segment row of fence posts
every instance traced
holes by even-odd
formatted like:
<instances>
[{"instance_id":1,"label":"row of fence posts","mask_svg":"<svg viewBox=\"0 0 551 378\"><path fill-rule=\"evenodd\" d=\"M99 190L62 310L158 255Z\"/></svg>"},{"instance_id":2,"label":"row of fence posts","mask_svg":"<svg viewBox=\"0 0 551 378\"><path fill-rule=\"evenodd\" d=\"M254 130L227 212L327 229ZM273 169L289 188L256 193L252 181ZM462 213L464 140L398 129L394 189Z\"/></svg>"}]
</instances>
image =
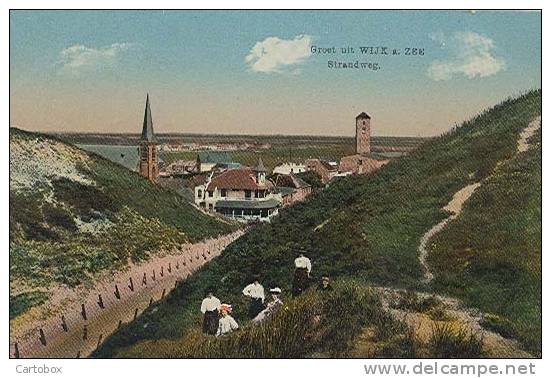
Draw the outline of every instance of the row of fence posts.
<instances>
[{"instance_id":1,"label":"row of fence posts","mask_svg":"<svg viewBox=\"0 0 551 378\"><path fill-rule=\"evenodd\" d=\"M46 336L43 329L39 328L39 340L42 345L46 347L47 343ZM65 315L61 315L61 327L64 332L69 332L69 327L66 320ZM22 358L18 342L14 342L14 358ZM88 320L85 303L82 303L80 313L84 321ZM97 304L101 310L106 308L103 300L102 294L98 294ZM84 323L83 328L82 340L84 341L88 340L88 325ZM121 293L117 284L114 284L114 295L117 300L121 300ZM132 277L129 277L128 289L132 292L136 291ZM147 273L144 271L142 278L142 287L147 285ZM97 341L96 350L100 346L103 339L103 334L100 334ZM154 268L152 272L151 278L154 283L157 279ZM161 266L161 269L159 273L161 277L165 277L164 266ZM172 265L169 261L167 268L169 275L172 271ZM164 288L160 297L161 301L166 295L166 288ZM175 269L180 270L180 262L176 260ZM134 321L138 315L138 308L136 308L133 317ZM186 257L182 261L183 268L187 267ZM224 242L219 242L214 246L221 248ZM117 327L117 329L121 328L123 321L119 320ZM206 262L207 256L203 251L201 255ZM193 263L193 257L190 253L189 259L189 263ZM75 357L78 358L82 355L80 349ZM153 304L153 298L151 296L148 307ZM206 252L209 256L211 253L210 247L208 247ZM199 261L199 251L195 255L195 259ZM180 280L177 279L173 287L176 288ZM188 273L187 278L192 274Z\"/></svg>"}]
</instances>

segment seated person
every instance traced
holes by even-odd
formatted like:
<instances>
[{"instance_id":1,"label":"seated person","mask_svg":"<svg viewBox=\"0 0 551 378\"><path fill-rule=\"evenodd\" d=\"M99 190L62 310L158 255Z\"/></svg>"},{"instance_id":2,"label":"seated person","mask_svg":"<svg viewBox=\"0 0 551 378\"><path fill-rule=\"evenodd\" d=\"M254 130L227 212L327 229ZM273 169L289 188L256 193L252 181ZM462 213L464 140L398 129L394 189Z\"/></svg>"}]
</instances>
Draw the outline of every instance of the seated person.
<instances>
[{"instance_id":1,"label":"seated person","mask_svg":"<svg viewBox=\"0 0 551 378\"><path fill-rule=\"evenodd\" d=\"M333 288L330 282L330 278L326 275L324 275L321 280L320 284L318 286L318 291L332 291L333 289Z\"/></svg>"},{"instance_id":2,"label":"seated person","mask_svg":"<svg viewBox=\"0 0 551 378\"><path fill-rule=\"evenodd\" d=\"M260 312L253 320L253 322L257 322L259 323L271 317L274 313L278 311L283 304L280 298L281 292L281 288L275 287L277 288L270 289L271 297L272 295L271 301L267 304L265 309Z\"/></svg>"}]
</instances>

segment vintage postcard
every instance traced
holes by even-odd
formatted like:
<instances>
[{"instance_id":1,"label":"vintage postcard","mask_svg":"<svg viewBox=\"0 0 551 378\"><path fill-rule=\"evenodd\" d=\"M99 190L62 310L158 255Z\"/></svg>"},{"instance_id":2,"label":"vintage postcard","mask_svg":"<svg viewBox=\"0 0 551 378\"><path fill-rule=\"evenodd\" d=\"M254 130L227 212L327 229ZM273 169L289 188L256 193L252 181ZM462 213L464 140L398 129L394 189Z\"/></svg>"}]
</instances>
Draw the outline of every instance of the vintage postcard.
<instances>
[{"instance_id":1,"label":"vintage postcard","mask_svg":"<svg viewBox=\"0 0 551 378\"><path fill-rule=\"evenodd\" d=\"M10 10L9 231L9 358L14 359L58 358L311 359L542 358L542 12L536 10ZM377 374L377 364L365 365L366 374Z\"/></svg>"}]
</instances>

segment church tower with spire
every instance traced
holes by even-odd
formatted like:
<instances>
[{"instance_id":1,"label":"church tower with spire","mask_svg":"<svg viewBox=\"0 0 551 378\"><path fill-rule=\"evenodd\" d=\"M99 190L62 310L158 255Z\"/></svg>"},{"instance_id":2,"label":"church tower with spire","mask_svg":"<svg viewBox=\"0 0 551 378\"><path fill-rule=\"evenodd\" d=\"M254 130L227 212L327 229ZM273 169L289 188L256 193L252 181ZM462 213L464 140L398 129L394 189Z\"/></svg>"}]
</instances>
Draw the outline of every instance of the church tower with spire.
<instances>
[{"instance_id":1,"label":"church tower with spire","mask_svg":"<svg viewBox=\"0 0 551 378\"><path fill-rule=\"evenodd\" d=\"M152 118L149 99L149 95L147 93L144 118L142 132L140 140L139 151L140 156L139 165L139 171L142 176L153 182L157 182L158 174L157 143L155 135L154 135Z\"/></svg>"}]
</instances>

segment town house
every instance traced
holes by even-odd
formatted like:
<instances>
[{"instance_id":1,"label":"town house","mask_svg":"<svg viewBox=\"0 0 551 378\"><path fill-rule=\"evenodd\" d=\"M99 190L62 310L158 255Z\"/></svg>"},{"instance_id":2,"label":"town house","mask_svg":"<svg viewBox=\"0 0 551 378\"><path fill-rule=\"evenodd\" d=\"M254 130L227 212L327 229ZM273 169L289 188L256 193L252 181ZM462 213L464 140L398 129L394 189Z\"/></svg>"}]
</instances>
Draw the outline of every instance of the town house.
<instances>
[{"instance_id":1,"label":"town house","mask_svg":"<svg viewBox=\"0 0 551 378\"><path fill-rule=\"evenodd\" d=\"M275 193L273 183L266 179L266 170L260 158L258 164L255 168L242 168L225 170L220 173L213 172L209 175L204 183L195 187L195 204L207 210L216 212L228 217L245 221L257 220L267 221L273 216L277 215L281 202L281 196Z\"/></svg>"}]
</instances>

